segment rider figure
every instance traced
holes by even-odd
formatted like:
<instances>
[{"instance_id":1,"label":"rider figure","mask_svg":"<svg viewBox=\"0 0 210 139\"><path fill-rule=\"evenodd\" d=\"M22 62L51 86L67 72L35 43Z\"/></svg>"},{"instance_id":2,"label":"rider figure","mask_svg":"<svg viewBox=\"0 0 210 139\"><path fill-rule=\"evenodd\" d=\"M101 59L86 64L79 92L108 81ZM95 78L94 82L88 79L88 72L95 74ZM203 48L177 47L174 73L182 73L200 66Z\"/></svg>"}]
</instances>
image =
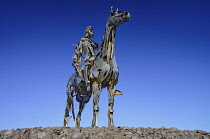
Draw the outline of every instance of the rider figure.
<instances>
[{"instance_id":1,"label":"rider figure","mask_svg":"<svg viewBox=\"0 0 210 139\"><path fill-rule=\"evenodd\" d=\"M87 87L87 91L91 90L90 89L90 81L89 76L88 76L91 71L91 68L95 59L95 55L94 51L97 50L98 50L98 44L91 40L90 38L93 36L94 32L92 27L90 26L88 26L85 31L84 36L84 37L80 39L80 41L76 47L75 50L75 54L74 52L73 58L74 60L72 64L75 68L75 69L79 74L79 75L84 82L85 82ZM85 54L85 57L82 55ZM84 62L84 65L81 64ZM82 60L83 59L85 60Z\"/></svg>"}]
</instances>

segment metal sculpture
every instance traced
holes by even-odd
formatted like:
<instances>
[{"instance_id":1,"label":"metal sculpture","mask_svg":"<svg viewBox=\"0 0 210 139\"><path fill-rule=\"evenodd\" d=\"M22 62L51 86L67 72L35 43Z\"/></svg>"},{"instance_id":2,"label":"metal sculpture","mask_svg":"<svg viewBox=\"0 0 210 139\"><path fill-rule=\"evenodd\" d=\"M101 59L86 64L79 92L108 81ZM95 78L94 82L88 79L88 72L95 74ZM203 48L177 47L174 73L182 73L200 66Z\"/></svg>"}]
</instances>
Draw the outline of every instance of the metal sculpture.
<instances>
[{"instance_id":1,"label":"metal sculpture","mask_svg":"<svg viewBox=\"0 0 210 139\"><path fill-rule=\"evenodd\" d=\"M117 84L118 80L119 73L118 68L114 54L114 50L115 34L116 28L121 24L130 20L130 13L122 11L117 11L119 10L113 11L111 7L110 16L107 21L106 28L103 38L102 44L99 45L90 39L94 34L92 26L87 27L84 34L84 37L80 39L80 41L76 47L73 57L74 60L72 64L75 68L76 72L72 75L68 81L67 86L67 103L65 111L64 122L64 126L68 126L69 116L69 112L71 108L71 110L74 121L75 126L80 127L81 115L86 103L88 103L91 97L93 97L93 114L92 127L96 127L98 125L97 120L98 122L99 105L98 107L100 97L100 93L103 88L107 87L109 93L108 110L108 127L114 126L113 120L113 116L114 96L123 94L119 90L115 90L115 85ZM79 110L77 115L75 118L74 107L74 97L76 97L76 101L79 102ZM95 50L100 51L95 55Z\"/></svg>"}]
</instances>

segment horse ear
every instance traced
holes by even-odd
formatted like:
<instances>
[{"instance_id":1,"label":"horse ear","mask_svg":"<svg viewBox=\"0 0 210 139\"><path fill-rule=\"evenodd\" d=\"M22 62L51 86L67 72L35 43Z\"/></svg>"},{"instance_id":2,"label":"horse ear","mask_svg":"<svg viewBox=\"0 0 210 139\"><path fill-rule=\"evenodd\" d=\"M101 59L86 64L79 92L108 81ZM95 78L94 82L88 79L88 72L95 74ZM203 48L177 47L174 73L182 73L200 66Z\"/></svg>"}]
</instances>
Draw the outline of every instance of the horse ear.
<instances>
[{"instance_id":1,"label":"horse ear","mask_svg":"<svg viewBox=\"0 0 210 139\"><path fill-rule=\"evenodd\" d=\"M110 11L111 14L113 11L112 7L113 9L113 6L111 6Z\"/></svg>"}]
</instances>

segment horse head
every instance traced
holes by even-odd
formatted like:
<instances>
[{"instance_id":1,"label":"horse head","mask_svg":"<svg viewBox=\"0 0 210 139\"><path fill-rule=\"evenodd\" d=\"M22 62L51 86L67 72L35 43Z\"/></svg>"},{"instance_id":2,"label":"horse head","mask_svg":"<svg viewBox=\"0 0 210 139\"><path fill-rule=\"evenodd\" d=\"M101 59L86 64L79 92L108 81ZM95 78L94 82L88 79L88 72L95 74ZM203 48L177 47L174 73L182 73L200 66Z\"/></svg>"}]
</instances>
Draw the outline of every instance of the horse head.
<instances>
[{"instance_id":1,"label":"horse head","mask_svg":"<svg viewBox=\"0 0 210 139\"><path fill-rule=\"evenodd\" d=\"M125 11L118 11L118 9L115 11L112 10L112 7L111 7L109 20L108 21L109 25L116 27L120 25L121 24L125 23L123 22L128 22L129 21L131 17L130 13L129 13Z\"/></svg>"}]
</instances>

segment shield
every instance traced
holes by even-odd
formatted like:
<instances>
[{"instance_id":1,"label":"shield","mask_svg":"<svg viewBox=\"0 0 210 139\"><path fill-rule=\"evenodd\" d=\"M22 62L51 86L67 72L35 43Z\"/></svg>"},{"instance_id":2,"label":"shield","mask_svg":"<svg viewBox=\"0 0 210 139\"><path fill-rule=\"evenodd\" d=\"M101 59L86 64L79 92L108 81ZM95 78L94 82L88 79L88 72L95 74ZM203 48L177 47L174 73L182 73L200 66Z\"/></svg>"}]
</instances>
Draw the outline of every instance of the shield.
<instances>
[{"instance_id":1,"label":"shield","mask_svg":"<svg viewBox=\"0 0 210 139\"><path fill-rule=\"evenodd\" d=\"M98 58L100 59L96 59L94 62L94 65L92 70L92 74L95 79L97 83L101 83L108 75L110 70L110 65L105 62L102 58Z\"/></svg>"}]
</instances>

